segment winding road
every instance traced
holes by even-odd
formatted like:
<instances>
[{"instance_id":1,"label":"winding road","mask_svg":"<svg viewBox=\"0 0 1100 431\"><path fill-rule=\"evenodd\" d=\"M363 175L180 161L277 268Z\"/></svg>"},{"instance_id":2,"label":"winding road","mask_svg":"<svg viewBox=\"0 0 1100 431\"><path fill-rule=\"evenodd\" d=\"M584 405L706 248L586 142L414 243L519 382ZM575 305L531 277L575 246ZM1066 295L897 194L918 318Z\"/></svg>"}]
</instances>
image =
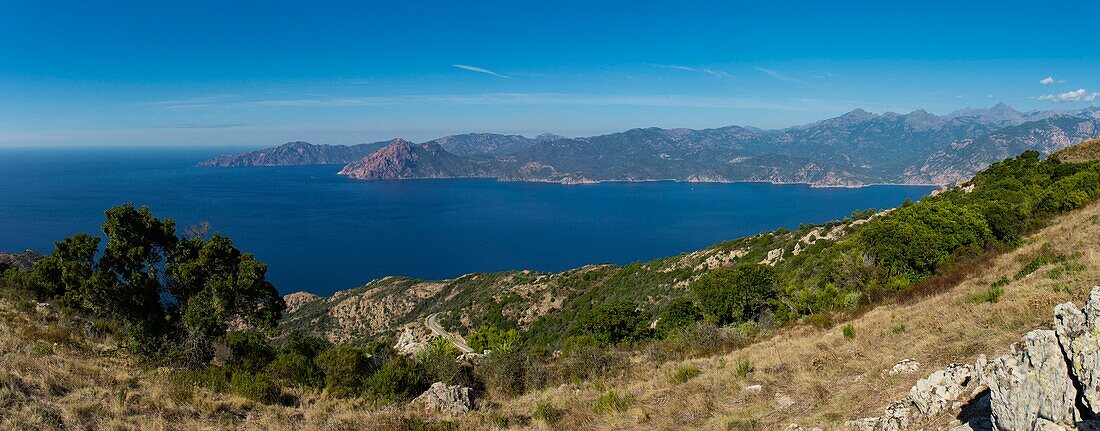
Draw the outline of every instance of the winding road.
<instances>
[{"instance_id":1,"label":"winding road","mask_svg":"<svg viewBox=\"0 0 1100 431\"><path fill-rule=\"evenodd\" d=\"M450 341L452 344L465 353L473 353L474 349L469 346L454 335L444 330L438 323L436 319L439 313L434 313L425 318L425 324L433 333Z\"/></svg>"}]
</instances>

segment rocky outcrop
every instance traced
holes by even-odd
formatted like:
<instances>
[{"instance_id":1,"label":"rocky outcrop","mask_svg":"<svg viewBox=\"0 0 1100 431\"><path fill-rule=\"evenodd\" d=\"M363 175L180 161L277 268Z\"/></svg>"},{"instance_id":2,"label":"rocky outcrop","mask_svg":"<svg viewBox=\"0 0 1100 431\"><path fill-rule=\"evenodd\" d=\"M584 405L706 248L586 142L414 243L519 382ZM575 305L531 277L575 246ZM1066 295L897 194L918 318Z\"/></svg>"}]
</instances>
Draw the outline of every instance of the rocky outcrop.
<instances>
[{"instance_id":1,"label":"rocky outcrop","mask_svg":"<svg viewBox=\"0 0 1100 431\"><path fill-rule=\"evenodd\" d=\"M413 356L426 349L429 345L428 341L417 336L411 328L407 328L399 337L394 346L395 350L400 354L408 356Z\"/></svg>"},{"instance_id":2,"label":"rocky outcrop","mask_svg":"<svg viewBox=\"0 0 1100 431\"><path fill-rule=\"evenodd\" d=\"M455 155L447 151L436 142L417 144L401 139L394 139L383 148L357 161L348 164L338 173L351 178L365 180L481 177L488 176L480 165L485 160Z\"/></svg>"},{"instance_id":3,"label":"rocky outcrop","mask_svg":"<svg viewBox=\"0 0 1100 431\"><path fill-rule=\"evenodd\" d=\"M0 268L6 265L27 269L31 268L34 264L44 256L40 253L36 251L28 249L20 253L0 253Z\"/></svg>"},{"instance_id":4,"label":"rocky outcrop","mask_svg":"<svg viewBox=\"0 0 1100 431\"><path fill-rule=\"evenodd\" d=\"M455 417L462 416L475 409L473 390L467 387L463 387L456 385L449 385L443 382L436 382L425 392L412 402L422 406L427 410L432 412Z\"/></svg>"},{"instance_id":5,"label":"rocky outcrop","mask_svg":"<svg viewBox=\"0 0 1100 431\"><path fill-rule=\"evenodd\" d=\"M1054 330L1042 329L1028 332L1019 343L1012 345L1011 353L988 362L983 355L973 364L953 364L942 370L934 372L911 388L909 396L890 405L880 417L859 419L847 422L848 428L872 431L888 431L915 429L915 425L930 422L948 412L960 411L958 416L966 421L953 430L1039 431L1044 430L1100 429L1100 315L1100 286L1093 288L1083 309L1071 303L1062 303L1055 308Z\"/></svg>"},{"instance_id":6,"label":"rocky outcrop","mask_svg":"<svg viewBox=\"0 0 1100 431\"><path fill-rule=\"evenodd\" d=\"M995 360L989 381L993 424L1000 431L1030 431L1037 428L1039 419L1059 424L1073 424L1078 415L1074 405L1078 393L1069 376L1066 362L1061 353L1055 331L1037 330L1026 334L1022 345L1013 346L1013 353Z\"/></svg>"},{"instance_id":7,"label":"rocky outcrop","mask_svg":"<svg viewBox=\"0 0 1100 431\"><path fill-rule=\"evenodd\" d=\"M285 314L291 314L297 312L307 305L321 299L320 296L307 292L295 292L283 296L283 298L286 305Z\"/></svg>"}]
</instances>

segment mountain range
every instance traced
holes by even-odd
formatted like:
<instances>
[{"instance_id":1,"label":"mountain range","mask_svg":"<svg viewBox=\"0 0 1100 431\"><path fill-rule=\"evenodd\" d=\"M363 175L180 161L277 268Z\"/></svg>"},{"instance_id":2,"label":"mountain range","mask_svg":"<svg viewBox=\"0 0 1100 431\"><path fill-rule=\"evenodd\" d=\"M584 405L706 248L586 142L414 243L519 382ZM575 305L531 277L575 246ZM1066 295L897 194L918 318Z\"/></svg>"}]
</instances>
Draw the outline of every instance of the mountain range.
<instances>
[{"instance_id":1,"label":"mountain range","mask_svg":"<svg viewBox=\"0 0 1100 431\"><path fill-rule=\"evenodd\" d=\"M290 143L274 148L216 158L200 163L206 166L264 166L317 164L343 164L340 174L364 180L432 178L492 178L500 180L575 183L663 180L707 182L744 182L805 183L817 186L858 186L880 183L903 184L946 184L965 179L992 163L1031 148L1045 154L1100 135L1100 108L1092 107L1075 111L1039 111L1021 112L1001 103L989 108L969 108L938 116L919 109L905 115L891 112L876 114L857 109L841 116L799 126L770 130L738 126L709 129L677 129L641 128L599 136L570 138L545 133L534 138L484 133L448 136L418 144L401 139L351 146Z\"/></svg>"}]
</instances>

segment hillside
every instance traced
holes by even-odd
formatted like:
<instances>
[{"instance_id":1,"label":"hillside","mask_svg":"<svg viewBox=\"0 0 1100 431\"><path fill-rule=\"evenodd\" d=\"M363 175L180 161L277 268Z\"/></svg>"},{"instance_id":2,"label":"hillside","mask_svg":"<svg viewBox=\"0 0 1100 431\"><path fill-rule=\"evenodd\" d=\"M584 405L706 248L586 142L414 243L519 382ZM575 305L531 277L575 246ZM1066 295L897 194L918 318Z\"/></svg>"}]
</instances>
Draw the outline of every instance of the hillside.
<instances>
[{"instance_id":1,"label":"hillside","mask_svg":"<svg viewBox=\"0 0 1100 431\"><path fill-rule=\"evenodd\" d=\"M786 429L792 422L807 430L817 426L827 429L847 429L845 421L880 415L893 401L904 397L917 380L952 363L972 363L981 355L992 357L1009 352L1009 347L1030 329L1048 327L1055 304L1067 301L1083 302L1091 287L1100 283L1100 205L1096 204L1058 218L1049 226L1028 237L1025 246L981 262L947 278L937 289L909 296L871 310L855 318L821 326L801 325L770 333L764 341L712 357L661 362L640 353L622 375L568 389L551 388L502 403L498 415L528 416L538 404L548 402L565 411L556 429L610 430L615 429ZM592 410L599 397L611 389L634 401L621 412L600 415ZM960 411L956 406L932 419L928 429L953 429ZM683 384L664 378L685 367L697 367L701 374ZM990 285L1002 277L1012 280L995 301L987 300ZM889 371L904 358L916 361L913 370L894 374ZM850 324L854 330L852 339L845 337L843 327ZM1047 258L1065 255L1066 260Z\"/></svg>"},{"instance_id":2,"label":"hillside","mask_svg":"<svg viewBox=\"0 0 1100 431\"><path fill-rule=\"evenodd\" d=\"M475 273L448 280L420 280L403 277L387 277L373 281L359 288L339 292L328 298L298 292L287 296L288 312L282 323L284 328L322 334L332 341L345 341L380 336L395 338L407 328L420 338L429 336L421 321L430 314L441 313L441 321L454 331L467 333L484 325L504 326L546 335L541 342L560 342L574 317L595 304L622 299L642 302L651 313L672 299L685 295L688 283L711 269L743 263L767 262L780 263L809 250L819 250L859 229L873 213L864 212L842 221L805 226L795 231L780 230L724 242L702 250L673 257L621 266L607 264L587 266L559 273L547 273L523 270L494 273Z\"/></svg>"},{"instance_id":3,"label":"hillside","mask_svg":"<svg viewBox=\"0 0 1100 431\"><path fill-rule=\"evenodd\" d=\"M349 146L339 145L317 145L299 141L284 144L276 147L249 152L221 156L208 160L200 162L199 166L220 167L277 166L310 165L341 165L353 162L367 156L386 145L387 141Z\"/></svg>"}]
</instances>

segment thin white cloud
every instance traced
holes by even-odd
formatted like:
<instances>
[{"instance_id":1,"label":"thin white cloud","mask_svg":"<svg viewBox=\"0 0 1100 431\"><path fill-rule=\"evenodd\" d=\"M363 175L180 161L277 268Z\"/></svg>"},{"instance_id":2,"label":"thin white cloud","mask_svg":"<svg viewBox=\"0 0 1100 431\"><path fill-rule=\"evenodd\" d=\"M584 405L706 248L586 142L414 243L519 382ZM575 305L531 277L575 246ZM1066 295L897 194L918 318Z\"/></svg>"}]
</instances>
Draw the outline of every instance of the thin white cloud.
<instances>
[{"instance_id":1,"label":"thin white cloud","mask_svg":"<svg viewBox=\"0 0 1100 431\"><path fill-rule=\"evenodd\" d=\"M1053 76L1049 76L1047 77L1042 79L1038 82L1042 85L1045 85L1060 84L1065 82L1065 80L1057 80L1052 77Z\"/></svg>"},{"instance_id":2,"label":"thin white cloud","mask_svg":"<svg viewBox=\"0 0 1100 431\"><path fill-rule=\"evenodd\" d=\"M511 77L506 75L500 74L490 70L481 67L461 64L453 64L452 66L460 69L480 73L500 78L511 79Z\"/></svg>"},{"instance_id":3,"label":"thin white cloud","mask_svg":"<svg viewBox=\"0 0 1100 431\"><path fill-rule=\"evenodd\" d=\"M680 65L653 64L650 66L657 68L677 70L695 72L700 72L700 69L692 67Z\"/></svg>"},{"instance_id":4,"label":"thin white cloud","mask_svg":"<svg viewBox=\"0 0 1100 431\"><path fill-rule=\"evenodd\" d=\"M1079 88L1078 90L1070 91L1058 94L1050 94L1037 97L1037 100L1044 101L1049 101L1054 103L1075 102L1082 101L1089 102L1093 102L1100 96L1100 92L1089 92L1083 88Z\"/></svg>"},{"instance_id":5,"label":"thin white cloud","mask_svg":"<svg viewBox=\"0 0 1100 431\"><path fill-rule=\"evenodd\" d=\"M769 69L762 67L756 66L755 69L774 78L778 80L800 84L805 84L805 82L796 78L790 76L786 74L773 69Z\"/></svg>"},{"instance_id":6,"label":"thin white cloud","mask_svg":"<svg viewBox=\"0 0 1100 431\"><path fill-rule=\"evenodd\" d=\"M718 79L732 78L732 75L724 71L707 68L700 68L680 65L652 64L650 65L656 68L676 70L706 74Z\"/></svg>"}]
</instances>

